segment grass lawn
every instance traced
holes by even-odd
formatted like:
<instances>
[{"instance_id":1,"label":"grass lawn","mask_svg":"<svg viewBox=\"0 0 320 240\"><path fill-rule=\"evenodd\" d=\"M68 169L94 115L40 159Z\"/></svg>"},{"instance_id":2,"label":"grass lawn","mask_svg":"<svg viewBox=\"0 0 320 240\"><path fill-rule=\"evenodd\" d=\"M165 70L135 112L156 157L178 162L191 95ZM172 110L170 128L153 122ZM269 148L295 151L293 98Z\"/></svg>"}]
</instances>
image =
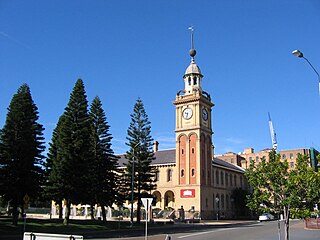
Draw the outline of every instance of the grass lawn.
<instances>
[{"instance_id":1,"label":"grass lawn","mask_svg":"<svg viewBox=\"0 0 320 240\"><path fill-rule=\"evenodd\" d=\"M68 226L62 224L63 220L55 219L26 219L26 223L24 227L24 222L22 219L18 221L18 226L12 226L12 218L2 217L0 219L0 239L21 239L25 228L26 233L27 232L50 233L61 234L88 235L105 233L111 230L115 230L120 228L125 229L130 228L130 223L128 222L109 221L105 223L101 221L95 220L70 220ZM135 226L135 228L140 228L140 226Z\"/></svg>"}]
</instances>

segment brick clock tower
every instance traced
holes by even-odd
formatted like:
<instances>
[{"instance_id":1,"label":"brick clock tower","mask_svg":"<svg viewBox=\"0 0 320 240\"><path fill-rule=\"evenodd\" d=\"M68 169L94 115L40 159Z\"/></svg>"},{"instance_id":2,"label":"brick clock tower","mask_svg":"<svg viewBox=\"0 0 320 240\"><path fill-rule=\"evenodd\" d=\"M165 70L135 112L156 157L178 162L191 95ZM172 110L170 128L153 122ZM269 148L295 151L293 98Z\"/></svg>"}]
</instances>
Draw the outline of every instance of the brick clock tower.
<instances>
[{"instance_id":1,"label":"brick clock tower","mask_svg":"<svg viewBox=\"0 0 320 240\"><path fill-rule=\"evenodd\" d=\"M212 176L212 118L211 109L214 105L211 101L210 95L203 90L201 85L203 76L199 68L194 59L196 52L193 46L193 28L192 31L192 47L190 51L191 61L183 77L185 89L177 92L176 99L173 103L176 107L176 125L175 129L176 137L176 166L179 173L177 180L176 204L179 206L184 206L185 210L194 209L201 212L207 210L208 200L212 198Z\"/></svg>"}]
</instances>

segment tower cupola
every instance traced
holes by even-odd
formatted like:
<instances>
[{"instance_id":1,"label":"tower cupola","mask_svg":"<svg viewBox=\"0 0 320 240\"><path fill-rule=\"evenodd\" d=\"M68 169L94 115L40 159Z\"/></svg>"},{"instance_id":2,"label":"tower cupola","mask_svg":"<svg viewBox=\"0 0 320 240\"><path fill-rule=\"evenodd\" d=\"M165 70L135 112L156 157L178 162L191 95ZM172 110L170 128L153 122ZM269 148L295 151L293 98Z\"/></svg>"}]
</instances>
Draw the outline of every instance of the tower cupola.
<instances>
[{"instance_id":1,"label":"tower cupola","mask_svg":"<svg viewBox=\"0 0 320 240\"><path fill-rule=\"evenodd\" d=\"M185 94L188 95L188 94L192 94L199 91L201 94L202 92L201 84L203 76L199 67L196 63L194 58L196 54L196 50L194 48L194 31L193 27L190 27L191 33L191 48L189 52L189 53L191 57L191 62L187 68L183 77L184 78L185 86Z\"/></svg>"}]
</instances>

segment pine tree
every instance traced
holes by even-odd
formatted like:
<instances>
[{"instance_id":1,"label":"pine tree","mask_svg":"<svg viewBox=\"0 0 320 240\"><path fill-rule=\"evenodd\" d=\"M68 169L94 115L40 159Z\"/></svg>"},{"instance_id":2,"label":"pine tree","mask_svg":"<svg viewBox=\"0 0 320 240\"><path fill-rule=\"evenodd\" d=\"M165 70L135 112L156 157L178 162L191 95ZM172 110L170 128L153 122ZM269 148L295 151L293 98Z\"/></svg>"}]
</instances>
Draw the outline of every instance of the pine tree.
<instances>
[{"instance_id":1,"label":"pine tree","mask_svg":"<svg viewBox=\"0 0 320 240\"><path fill-rule=\"evenodd\" d=\"M140 223L141 213L141 197L145 197L150 196L150 192L156 188L155 180L156 168L151 165L154 159L153 144L153 140L151 136L151 128L150 123L142 102L139 98L134 105L134 111L131 115L131 122L129 127L127 131L128 136L127 137L128 143L125 143L131 148L127 152L125 157L128 159L126 179L127 180L128 192L132 193L130 186L132 182L132 177L133 175L134 190L133 192L134 198L137 202L137 223Z\"/></svg>"},{"instance_id":2,"label":"pine tree","mask_svg":"<svg viewBox=\"0 0 320 240\"><path fill-rule=\"evenodd\" d=\"M64 114L59 119L58 123L52 134L52 139L49 144L50 146L45 165L46 173L46 177L47 181L45 187L45 197L49 200L53 200L57 203L59 203L59 219L63 218L62 217L62 202L66 191L64 187L65 183L68 179L63 178L63 159L61 159L61 154L59 154L63 148L60 139L60 130L64 120Z\"/></svg>"},{"instance_id":3,"label":"pine tree","mask_svg":"<svg viewBox=\"0 0 320 240\"><path fill-rule=\"evenodd\" d=\"M24 83L13 97L9 106L6 121L0 135L0 172L1 184L0 193L7 202L8 200L13 208L13 224L17 224L18 215L17 208L22 206L24 203L23 199L26 194L32 199L38 197L41 190L41 185L43 182L43 172L42 167L44 158L42 154L44 150L43 126L38 123L38 109L33 101L29 86Z\"/></svg>"},{"instance_id":4,"label":"pine tree","mask_svg":"<svg viewBox=\"0 0 320 240\"><path fill-rule=\"evenodd\" d=\"M57 127L56 134L53 135L52 144L50 149L49 164L51 164L52 168L49 179L51 187L56 189L60 192L55 194L59 197L63 197L66 205L66 210L64 223L68 224L70 213L70 207L71 203L76 204L89 202L92 197L90 194L94 179L92 177L93 173L94 145L93 127L91 121L88 111L88 100L87 102L83 81L78 79L70 96L69 102Z\"/></svg>"},{"instance_id":5,"label":"pine tree","mask_svg":"<svg viewBox=\"0 0 320 240\"><path fill-rule=\"evenodd\" d=\"M93 185L91 189L95 198L96 202L94 203L99 203L102 209L103 220L106 221L106 217L105 206L112 206L112 203L121 201L118 196L119 196L116 186L117 186L118 159L115 155L111 147L111 143L112 137L109 131L110 126L109 126L99 97L95 97L91 105L90 112L91 120L93 125L94 137L95 155L93 167L93 175L95 180Z\"/></svg>"}]
</instances>

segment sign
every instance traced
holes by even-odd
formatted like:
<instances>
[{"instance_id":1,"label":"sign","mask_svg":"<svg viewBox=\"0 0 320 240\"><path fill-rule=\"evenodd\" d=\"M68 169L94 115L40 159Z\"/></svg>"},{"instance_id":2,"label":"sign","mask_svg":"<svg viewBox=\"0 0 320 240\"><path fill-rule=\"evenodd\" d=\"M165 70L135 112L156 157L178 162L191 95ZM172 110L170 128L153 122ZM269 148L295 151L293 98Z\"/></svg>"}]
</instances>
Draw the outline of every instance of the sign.
<instances>
[{"instance_id":1,"label":"sign","mask_svg":"<svg viewBox=\"0 0 320 240\"><path fill-rule=\"evenodd\" d=\"M77 235L70 235L56 234L38 233L29 232L25 232L24 235L23 240L31 240L29 239L36 240L83 240L83 236Z\"/></svg>"},{"instance_id":2,"label":"sign","mask_svg":"<svg viewBox=\"0 0 320 240\"><path fill-rule=\"evenodd\" d=\"M145 208L146 212L146 218L145 233L145 240L149 239L148 238L148 234L147 232L148 226L147 228L148 222L149 210L151 206L151 204L153 200L153 198L141 198L141 200Z\"/></svg>"},{"instance_id":3,"label":"sign","mask_svg":"<svg viewBox=\"0 0 320 240\"><path fill-rule=\"evenodd\" d=\"M195 198L195 189L181 189L180 192L180 197L183 198Z\"/></svg>"},{"instance_id":4,"label":"sign","mask_svg":"<svg viewBox=\"0 0 320 240\"><path fill-rule=\"evenodd\" d=\"M153 198L141 198L141 200L146 210L149 210L151 206L151 204L153 200Z\"/></svg>"}]
</instances>

